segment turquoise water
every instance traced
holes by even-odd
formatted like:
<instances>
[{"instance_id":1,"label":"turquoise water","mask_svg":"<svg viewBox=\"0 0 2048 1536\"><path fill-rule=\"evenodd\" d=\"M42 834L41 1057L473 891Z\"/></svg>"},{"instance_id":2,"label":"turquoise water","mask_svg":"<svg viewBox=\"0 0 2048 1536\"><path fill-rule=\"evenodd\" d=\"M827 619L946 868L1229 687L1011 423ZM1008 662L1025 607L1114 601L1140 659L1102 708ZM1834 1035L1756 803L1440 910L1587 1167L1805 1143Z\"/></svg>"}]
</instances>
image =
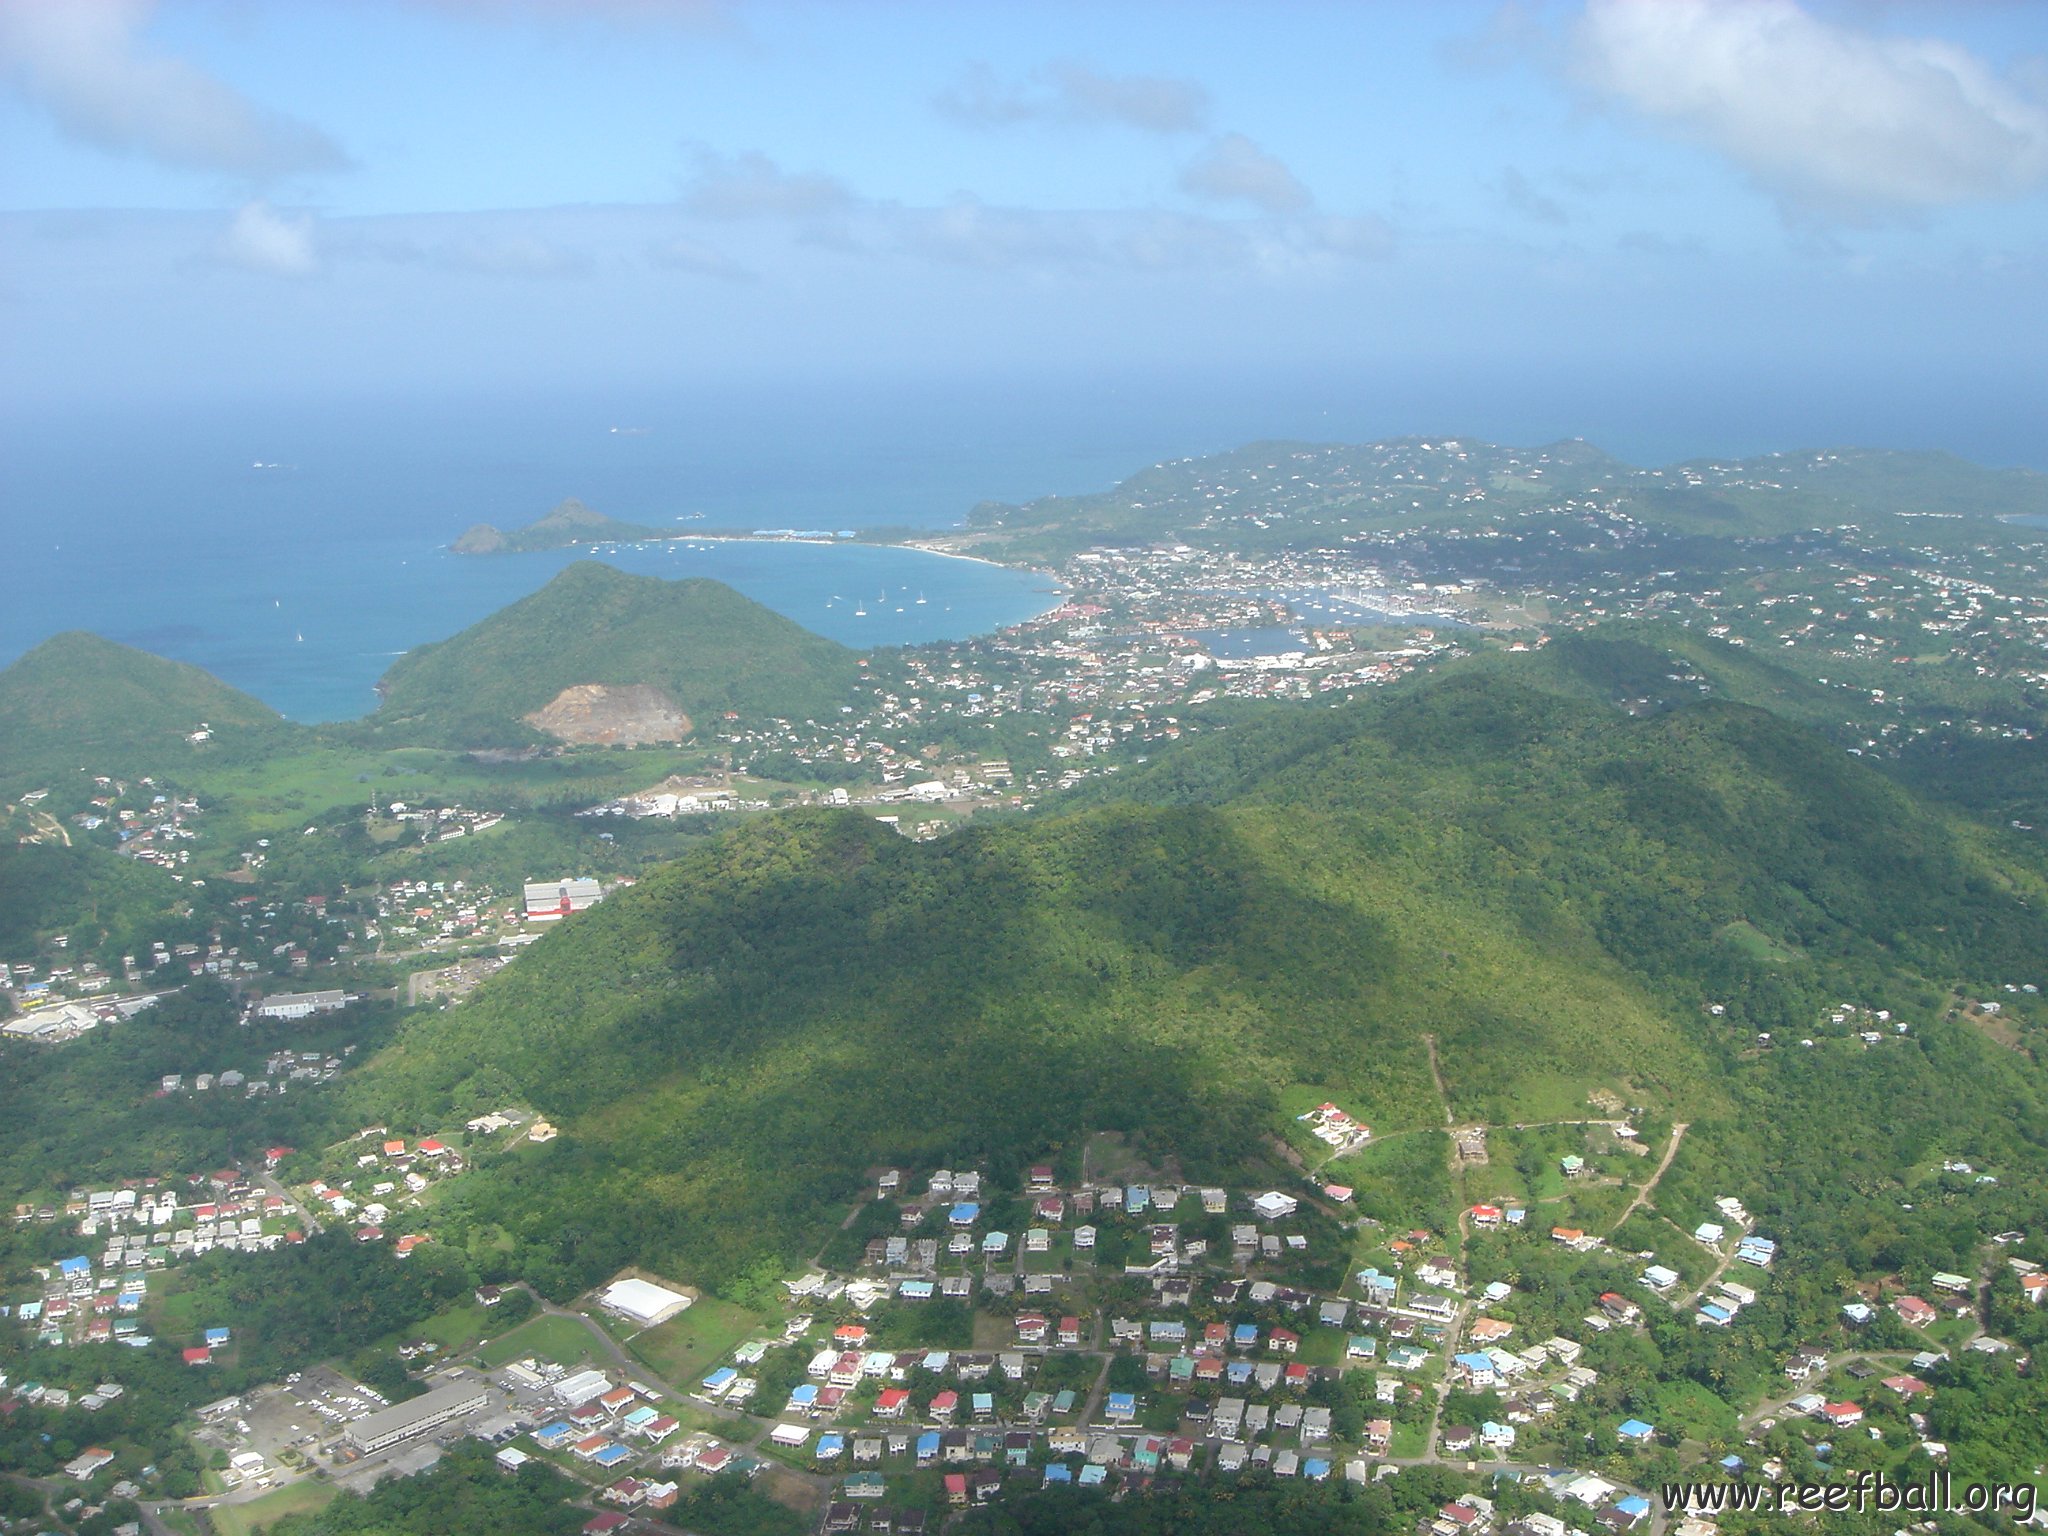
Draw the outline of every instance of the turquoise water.
<instances>
[{"instance_id":1,"label":"turquoise water","mask_svg":"<svg viewBox=\"0 0 2048 1536\"><path fill-rule=\"evenodd\" d=\"M196 663L302 722L354 718L375 707L374 683L397 655L414 646L448 636L533 591L587 550L463 558L413 541L357 542L342 551L268 549L192 573L202 580L131 585L120 594L121 612L94 614L95 579L79 580L72 623L153 652ZM982 634L1032 617L1057 603L1048 579L988 565L884 546L827 546L790 542L694 542L622 547L601 557L621 569L671 578L707 576L727 583L806 627L849 645L894 645Z\"/></svg>"},{"instance_id":2,"label":"turquoise water","mask_svg":"<svg viewBox=\"0 0 2048 1536\"><path fill-rule=\"evenodd\" d=\"M153 401L84 412L17 402L0 416L0 665L62 629L82 628L203 666L301 720L352 718L373 706L372 683L398 652L448 635L542 585L571 554L454 558L444 548L473 522L521 526L571 495L610 515L655 527L940 528L958 523L977 501L1101 490L1146 464L1265 438L1366 441L1402 432L1443 431L1527 444L1579 433L1638 462L1838 441L1938 443L1990 461L2029 462L2042 438L2025 420L1977 437L1911 403L1812 391L1790 403L1726 389L1683 405L1608 379L1595 390L1527 392L1508 379L1482 399L1464 369L1440 379L1079 375L1066 370L1038 380L947 378L918 383L718 382L629 396L597 390L516 399ZM611 558L626 569L720 578L808 627L854 645L982 634L1047 607L1045 583L1031 576L899 550L781 543L622 551ZM1310 622L1345 617L1338 605L1302 611Z\"/></svg>"}]
</instances>

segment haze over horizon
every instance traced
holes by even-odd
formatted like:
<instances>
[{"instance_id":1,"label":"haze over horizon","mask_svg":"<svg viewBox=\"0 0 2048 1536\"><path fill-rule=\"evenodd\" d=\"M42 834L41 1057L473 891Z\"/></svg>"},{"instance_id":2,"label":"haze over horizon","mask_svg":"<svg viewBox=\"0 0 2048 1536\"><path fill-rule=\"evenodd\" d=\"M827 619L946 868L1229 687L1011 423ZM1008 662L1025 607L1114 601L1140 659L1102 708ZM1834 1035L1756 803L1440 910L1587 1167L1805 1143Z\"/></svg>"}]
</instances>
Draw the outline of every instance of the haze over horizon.
<instances>
[{"instance_id":1,"label":"haze over horizon","mask_svg":"<svg viewBox=\"0 0 2048 1536\"><path fill-rule=\"evenodd\" d=\"M1068 436L1123 410L1190 427L1124 437L1207 448L1267 433L1583 435L1636 459L1866 441L2045 466L2043 187L2048 182L2047 17L2035 7L1592 1L1584 6L959 8L680 3L77 3L0 3L0 241L6 248L0 400L28 428L91 408L112 426L161 405L317 412L330 402L570 398L593 415L650 401L814 402L791 426L829 415L834 390L903 398L881 431L915 431L913 400L968 382L999 413L1007 393L1066 402Z\"/></svg>"}]
</instances>

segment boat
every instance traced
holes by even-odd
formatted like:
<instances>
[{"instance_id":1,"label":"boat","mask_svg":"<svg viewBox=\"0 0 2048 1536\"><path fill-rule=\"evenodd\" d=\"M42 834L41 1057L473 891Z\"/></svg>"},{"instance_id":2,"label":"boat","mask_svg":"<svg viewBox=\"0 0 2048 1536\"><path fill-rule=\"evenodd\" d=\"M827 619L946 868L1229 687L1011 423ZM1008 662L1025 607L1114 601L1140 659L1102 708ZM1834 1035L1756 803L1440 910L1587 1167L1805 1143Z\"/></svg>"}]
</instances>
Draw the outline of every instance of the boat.
<instances>
[{"instance_id":1,"label":"boat","mask_svg":"<svg viewBox=\"0 0 2048 1536\"><path fill-rule=\"evenodd\" d=\"M917 605L925 605L927 602L927 598L921 590L915 601Z\"/></svg>"}]
</instances>

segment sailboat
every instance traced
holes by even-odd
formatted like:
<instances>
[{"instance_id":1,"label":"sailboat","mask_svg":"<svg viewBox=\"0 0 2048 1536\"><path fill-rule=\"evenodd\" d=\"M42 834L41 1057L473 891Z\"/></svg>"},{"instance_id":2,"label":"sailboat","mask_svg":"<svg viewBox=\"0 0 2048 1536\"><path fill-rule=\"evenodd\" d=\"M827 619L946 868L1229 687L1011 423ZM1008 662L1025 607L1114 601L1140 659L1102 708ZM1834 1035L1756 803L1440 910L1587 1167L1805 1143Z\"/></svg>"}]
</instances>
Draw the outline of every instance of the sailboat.
<instances>
[{"instance_id":1,"label":"sailboat","mask_svg":"<svg viewBox=\"0 0 2048 1536\"><path fill-rule=\"evenodd\" d=\"M925 605L927 602L927 598L921 590L915 601L917 605Z\"/></svg>"},{"instance_id":2,"label":"sailboat","mask_svg":"<svg viewBox=\"0 0 2048 1536\"><path fill-rule=\"evenodd\" d=\"M867 617L867 612L864 606L858 603L854 611L854 616L859 617Z\"/></svg>"},{"instance_id":3,"label":"sailboat","mask_svg":"<svg viewBox=\"0 0 2048 1536\"><path fill-rule=\"evenodd\" d=\"M304 639L303 632L295 632L295 641L302 643Z\"/></svg>"}]
</instances>

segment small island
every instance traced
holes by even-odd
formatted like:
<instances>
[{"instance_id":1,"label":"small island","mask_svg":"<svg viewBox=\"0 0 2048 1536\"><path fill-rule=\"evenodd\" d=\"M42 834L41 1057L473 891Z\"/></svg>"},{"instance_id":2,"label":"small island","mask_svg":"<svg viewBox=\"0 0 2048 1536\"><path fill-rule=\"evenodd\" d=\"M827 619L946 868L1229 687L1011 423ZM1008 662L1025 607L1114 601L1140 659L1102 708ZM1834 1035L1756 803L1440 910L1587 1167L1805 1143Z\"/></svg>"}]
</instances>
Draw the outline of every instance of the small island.
<instances>
[{"instance_id":1,"label":"small island","mask_svg":"<svg viewBox=\"0 0 2048 1536\"><path fill-rule=\"evenodd\" d=\"M523 528L506 531L488 523L479 523L466 530L450 547L454 553L468 555L545 551L586 544L673 537L668 531L615 519L594 510L572 497Z\"/></svg>"}]
</instances>

